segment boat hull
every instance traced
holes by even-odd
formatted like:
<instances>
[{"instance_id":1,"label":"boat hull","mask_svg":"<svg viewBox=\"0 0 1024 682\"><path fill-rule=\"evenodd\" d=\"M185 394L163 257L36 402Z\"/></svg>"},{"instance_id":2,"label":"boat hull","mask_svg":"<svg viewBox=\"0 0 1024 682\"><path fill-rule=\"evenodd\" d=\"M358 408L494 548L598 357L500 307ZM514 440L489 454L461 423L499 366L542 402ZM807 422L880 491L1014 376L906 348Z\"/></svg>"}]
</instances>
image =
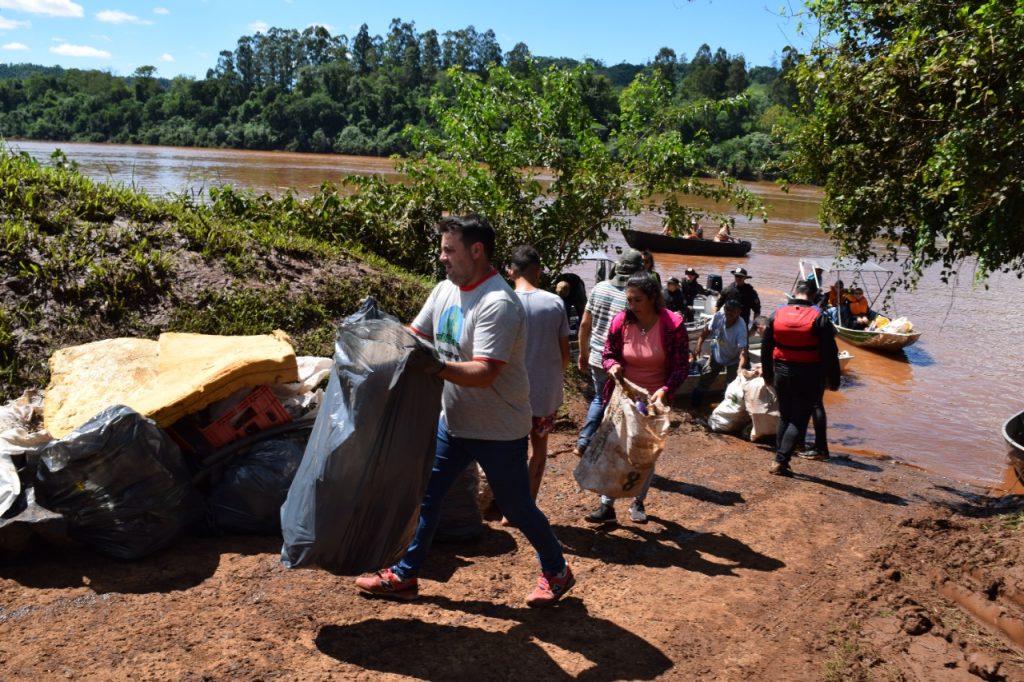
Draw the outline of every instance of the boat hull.
<instances>
[{"instance_id":1,"label":"boat hull","mask_svg":"<svg viewBox=\"0 0 1024 682\"><path fill-rule=\"evenodd\" d=\"M1020 480L1024 483L1024 411L1009 418L1003 425L1003 436L1007 444L1009 458Z\"/></svg>"},{"instance_id":2,"label":"boat hull","mask_svg":"<svg viewBox=\"0 0 1024 682\"><path fill-rule=\"evenodd\" d=\"M681 254L723 256L745 256L751 250L751 243L747 241L727 242L721 242L705 239L689 239L623 228L622 233L625 240L630 247L640 250L646 249L655 252Z\"/></svg>"},{"instance_id":3,"label":"boat hull","mask_svg":"<svg viewBox=\"0 0 1024 682\"><path fill-rule=\"evenodd\" d=\"M837 335L845 341L853 345L871 350L886 352L895 352L913 344L921 337L921 332L899 333L874 330L857 330L836 325Z\"/></svg>"}]
</instances>

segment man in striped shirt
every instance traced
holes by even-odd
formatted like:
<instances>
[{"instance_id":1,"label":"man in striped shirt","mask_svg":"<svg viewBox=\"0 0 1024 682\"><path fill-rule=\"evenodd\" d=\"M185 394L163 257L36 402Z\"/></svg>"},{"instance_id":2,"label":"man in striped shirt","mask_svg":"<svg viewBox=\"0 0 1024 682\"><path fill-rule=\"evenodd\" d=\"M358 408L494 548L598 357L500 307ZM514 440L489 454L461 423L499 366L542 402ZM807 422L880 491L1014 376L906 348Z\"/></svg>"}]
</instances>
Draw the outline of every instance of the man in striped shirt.
<instances>
[{"instance_id":1,"label":"man in striped shirt","mask_svg":"<svg viewBox=\"0 0 1024 682\"><path fill-rule=\"evenodd\" d=\"M629 277L643 268L643 257L639 251L628 249L621 255L612 278L596 284L592 291L581 320L578 339L581 350L578 361L578 369L584 375L589 371L593 384L595 395L589 408L586 420L579 434L575 454L582 457L603 418L604 406L601 400L603 387L608 377L602 366L602 355L611 320L626 307L625 287Z\"/></svg>"}]
</instances>

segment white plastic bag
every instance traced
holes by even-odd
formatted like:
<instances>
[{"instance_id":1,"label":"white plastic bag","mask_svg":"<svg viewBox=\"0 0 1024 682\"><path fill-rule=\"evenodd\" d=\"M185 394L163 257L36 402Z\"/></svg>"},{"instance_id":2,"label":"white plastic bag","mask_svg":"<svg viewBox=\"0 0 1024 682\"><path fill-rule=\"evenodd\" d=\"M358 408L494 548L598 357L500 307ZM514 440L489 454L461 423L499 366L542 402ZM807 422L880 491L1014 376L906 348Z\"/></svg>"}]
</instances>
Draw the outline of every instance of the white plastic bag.
<instances>
[{"instance_id":1,"label":"white plastic bag","mask_svg":"<svg viewBox=\"0 0 1024 682\"><path fill-rule=\"evenodd\" d=\"M650 403L648 392L624 379L616 387L610 399L602 422L574 471L574 476L582 488L615 498L634 497L664 448L665 435L669 426L669 408ZM647 414L642 414L636 405L637 399L645 403Z\"/></svg>"},{"instance_id":2,"label":"white plastic bag","mask_svg":"<svg viewBox=\"0 0 1024 682\"><path fill-rule=\"evenodd\" d=\"M750 440L754 441L769 436L773 436L777 433L779 420L778 399L773 387L767 384L762 376L760 376L746 382L744 386L744 405L751 418L752 426Z\"/></svg>"},{"instance_id":3,"label":"white plastic bag","mask_svg":"<svg viewBox=\"0 0 1024 682\"><path fill-rule=\"evenodd\" d=\"M727 386L724 398L711 414L708 420L709 427L713 432L732 433L740 430L748 423L749 417L745 405L745 394L744 387L748 380L740 372L735 379Z\"/></svg>"}]
</instances>

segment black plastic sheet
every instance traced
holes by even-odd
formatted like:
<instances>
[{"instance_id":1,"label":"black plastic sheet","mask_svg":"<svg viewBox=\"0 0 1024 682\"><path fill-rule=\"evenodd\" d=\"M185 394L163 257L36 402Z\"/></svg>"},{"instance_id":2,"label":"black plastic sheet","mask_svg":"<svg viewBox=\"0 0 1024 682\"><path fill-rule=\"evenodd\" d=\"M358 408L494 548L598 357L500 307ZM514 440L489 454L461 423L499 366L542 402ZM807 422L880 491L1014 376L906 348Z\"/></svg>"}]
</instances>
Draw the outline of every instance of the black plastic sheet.
<instances>
[{"instance_id":1,"label":"black plastic sheet","mask_svg":"<svg viewBox=\"0 0 1024 682\"><path fill-rule=\"evenodd\" d=\"M109 556L124 559L141 558L170 544L201 512L201 504L178 446L153 422L125 406L113 406L103 411L68 436L48 444L42 451L36 474L36 496L40 505L65 517L71 537Z\"/></svg>"},{"instance_id":2,"label":"black plastic sheet","mask_svg":"<svg viewBox=\"0 0 1024 682\"><path fill-rule=\"evenodd\" d=\"M401 556L411 539L418 519L419 506L432 470L443 381L423 371L437 362L432 348L420 341L392 317L380 312L369 298L359 312L343 321L336 338L334 361L329 383L301 464L281 511L283 543L282 562L289 568L318 566L339 575L354 575L388 566Z\"/></svg>"}]
</instances>

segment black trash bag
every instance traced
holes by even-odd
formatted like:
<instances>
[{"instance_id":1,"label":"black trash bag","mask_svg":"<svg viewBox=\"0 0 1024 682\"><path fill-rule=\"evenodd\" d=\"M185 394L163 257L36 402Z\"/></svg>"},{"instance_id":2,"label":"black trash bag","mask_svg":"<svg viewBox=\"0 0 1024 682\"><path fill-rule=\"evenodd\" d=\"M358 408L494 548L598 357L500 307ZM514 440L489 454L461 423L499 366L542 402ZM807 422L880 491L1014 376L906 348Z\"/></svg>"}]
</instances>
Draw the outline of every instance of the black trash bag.
<instances>
[{"instance_id":1,"label":"black trash bag","mask_svg":"<svg viewBox=\"0 0 1024 682\"><path fill-rule=\"evenodd\" d=\"M36 493L39 505L64 515L72 538L109 556L122 559L136 559L152 553L171 543L201 512L201 504L178 446L153 422L125 406L111 406L63 439L49 443L42 451L36 474Z\"/></svg>"},{"instance_id":2,"label":"black trash bag","mask_svg":"<svg viewBox=\"0 0 1024 682\"><path fill-rule=\"evenodd\" d=\"M246 455L226 469L220 481L208 497L208 508L213 525L221 531L267 535L278 535L281 529L281 508L303 456L305 442L281 438L262 442L253 446Z\"/></svg>"},{"instance_id":3,"label":"black trash bag","mask_svg":"<svg viewBox=\"0 0 1024 682\"><path fill-rule=\"evenodd\" d=\"M443 381L425 370L436 368L437 360L432 348L412 335L396 319L379 311L372 299L367 299L359 312L346 319L338 329L332 374L301 463L281 511L283 540L282 563L289 568L318 566L339 575L355 575L388 566L402 555L415 530L420 504L432 469Z\"/></svg>"},{"instance_id":4,"label":"black trash bag","mask_svg":"<svg viewBox=\"0 0 1024 682\"><path fill-rule=\"evenodd\" d=\"M477 464L471 463L457 477L442 502L439 524L434 541L443 542L466 542L478 539L482 535L484 525L478 502L479 477Z\"/></svg>"},{"instance_id":5,"label":"black trash bag","mask_svg":"<svg viewBox=\"0 0 1024 682\"><path fill-rule=\"evenodd\" d=\"M47 510L37 503L34 488L27 487L22 489L16 501L0 518L0 561L18 558L30 548L34 540L39 539L50 545L60 547L75 546L69 536L66 520L61 514Z\"/></svg>"}]
</instances>

